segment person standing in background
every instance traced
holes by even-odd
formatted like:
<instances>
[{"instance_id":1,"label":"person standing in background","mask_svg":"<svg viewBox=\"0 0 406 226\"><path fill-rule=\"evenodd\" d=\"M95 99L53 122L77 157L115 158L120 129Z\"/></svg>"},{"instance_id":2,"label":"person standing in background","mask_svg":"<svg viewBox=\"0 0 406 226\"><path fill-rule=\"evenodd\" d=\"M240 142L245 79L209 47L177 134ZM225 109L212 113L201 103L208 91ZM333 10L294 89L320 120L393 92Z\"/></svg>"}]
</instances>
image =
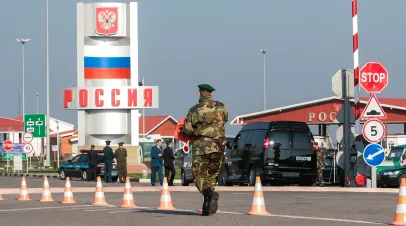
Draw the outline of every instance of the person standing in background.
<instances>
[{"instance_id":1,"label":"person standing in background","mask_svg":"<svg viewBox=\"0 0 406 226\"><path fill-rule=\"evenodd\" d=\"M123 146L124 143L122 142L119 143L119 148L115 150L115 157L117 162L118 172L119 179L120 183L124 183L125 180L127 176L127 151Z\"/></svg>"},{"instance_id":2,"label":"person standing in background","mask_svg":"<svg viewBox=\"0 0 406 226\"><path fill-rule=\"evenodd\" d=\"M87 181L96 180L97 176L97 165L99 162L98 155L97 151L93 150L95 149L95 145L91 145L91 149L88 153L89 164L89 168L87 177Z\"/></svg>"},{"instance_id":3,"label":"person standing in background","mask_svg":"<svg viewBox=\"0 0 406 226\"><path fill-rule=\"evenodd\" d=\"M162 158L162 149L161 144L162 146L162 142L159 138L156 142L156 145L152 147L151 152L151 185L154 186L155 186L156 178L156 172L158 172L158 176L160 181L161 187L163 183L162 167L163 163Z\"/></svg>"},{"instance_id":4,"label":"person standing in background","mask_svg":"<svg viewBox=\"0 0 406 226\"><path fill-rule=\"evenodd\" d=\"M174 186L174 184L173 183L176 172L174 165L174 161L175 159L172 147L172 142L171 140L167 140L166 143L167 147L165 148L163 152L163 156L165 172L165 177L169 178L169 173L171 173L171 176L168 182L169 187L170 186Z\"/></svg>"},{"instance_id":5,"label":"person standing in background","mask_svg":"<svg viewBox=\"0 0 406 226\"><path fill-rule=\"evenodd\" d=\"M112 175L111 177L112 165L113 160L115 157L112 149L110 146L111 141L109 140L106 141L106 145L103 149L104 158L105 164L104 179L106 183L112 183Z\"/></svg>"}]
</instances>

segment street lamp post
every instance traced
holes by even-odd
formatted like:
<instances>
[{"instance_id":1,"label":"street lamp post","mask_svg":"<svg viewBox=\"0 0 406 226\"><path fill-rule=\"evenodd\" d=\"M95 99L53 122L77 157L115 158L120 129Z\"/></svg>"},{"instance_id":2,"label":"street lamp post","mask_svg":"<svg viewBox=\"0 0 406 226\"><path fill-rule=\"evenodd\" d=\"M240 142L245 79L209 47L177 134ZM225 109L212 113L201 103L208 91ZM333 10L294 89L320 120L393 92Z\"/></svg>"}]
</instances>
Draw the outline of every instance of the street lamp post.
<instances>
[{"instance_id":1,"label":"street lamp post","mask_svg":"<svg viewBox=\"0 0 406 226\"><path fill-rule=\"evenodd\" d=\"M36 96L36 109L37 109L36 111L38 115L39 112L39 94L37 91ZM36 138L36 150L40 150L40 146L39 144L41 140L40 138ZM42 153L42 150L39 152Z\"/></svg>"},{"instance_id":2,"label":"street lamp post","mask_svg":"<svg viewBox=\"0 0 406 226\"><path fill-rule=\"evenodd\" d=\"M50 133L49 135L50 127L50 116L49 95L49 40L48 35L49 37L48 26L48 13L49 9L48 4L49 0L46 0L46 88L47 92L46 97L46 144L46 154L47 156L45 165L49 167L50 165L50 148L51 150L50 141Z\"/></svg>"},{"instance_id":3,"label":"street lamp post","mask_svg":"<svg viewBox=\"0 0 406 226\"><path fill-rule=\"evenodd\" d=\"M264 78L262 79L264 79L263 83L264 87L264 112L266 109L266 51L268 50L264 49L261 49L261 53L263 54L263 68L264 66L263 74Z\"/></svg>"},{"instance_id":4,"label":"street lamp post","mask_svg":"<svg viewBox=\"0 0 406 226\"><path fill-rule=\"evenodd\" d=\"M20 39L16 38L17 43L21 43L22 45L22 115L24 119L25 110L24 105L24 92L25 86L24 88L25 82L24 83L25 76L25 55L24 48L25 44L29 43L32 40L30 39Z\"/></svg>"},{"instance_id":5,"label":"street lamp post","mask_svg":"<svg viewBox=\"0 0 406 226\"><path fill-rule=\"evenodd\" d=\"M56 121L57 129L57 167L59 170L59 160L60 148L60 144L59 129L59 121Z\"/></svg>"}]
</instances>

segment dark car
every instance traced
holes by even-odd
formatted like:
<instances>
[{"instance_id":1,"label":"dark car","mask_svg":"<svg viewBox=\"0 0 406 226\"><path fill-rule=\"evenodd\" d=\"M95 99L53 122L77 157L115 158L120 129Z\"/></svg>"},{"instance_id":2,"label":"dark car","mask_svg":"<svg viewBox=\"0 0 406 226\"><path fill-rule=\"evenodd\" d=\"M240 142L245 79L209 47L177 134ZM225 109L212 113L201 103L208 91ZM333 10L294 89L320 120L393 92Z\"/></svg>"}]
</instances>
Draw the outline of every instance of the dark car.
<instances>
[{"instance_id":1,"label":"dark car","mask_svg":"<svg viewBox=\"0 0 406 226\"><path fill-rule=\"evenodd\" d=\"M225 164L219 178L225 178L221 184L232 184L237 183L242 184L255 185L255 177L260 176L262 181L270 183L277 182L295 182L304 185L311 185L315 183L317 175L317 162L316 155L317 145L307 124L302 122L288 121L269 121L265 122L253 122L244 126L237 135L234 140L230 152L225 160ZM279 149L274 150L275 145L280 145Z\"/></svg>"},{"instance_id":2,"label":"dark car","mask_svg":"<svg viewBox=\"0 0 406 226\"><path fill-rule=\"evenodd\" d=\"M186 156L182 150L178 150L176 155L177 157L182 159L181 176L181 182L182 186L187 186L191 183L193 183L192 166L192 145L189 145L189 151L187 155ZM234 137L232 136L227 135L226 137L227 143L227 147L230 147L232 142L234 139ZM224 151L227 152L227 149Z\"/></svg>"},{"instance_id":3,"label":"dark car","mask_svg":"<svg viewBox=\"0 0 406 226\"><path fill-rule=\"evenodd\" d=\"M61 180L65 180L67 176L68 177L73 178L75 177L80 178L83 180L87 180L89 174L88 169L89 169L88 160L89 162L88 155L84 153L86 153L86 151L81 151L85 154L82 154L78 155L70 160L68 160L68 162L61 165L60 166L58 170L59 175ZM104 179L104 169L105 165L104 160L104 156L99 154L98 156L99 158L99 163L97 166L97 175ZM113 163L112 174L112 178L113 182L116 182L118 178L118 174L117 167L116 163Z\"/></svg>"},{"instance_id":4,"label":"dark car","mask_svg":"<svg viewBox=\"0 0 406 226\"><path fill-rule=\"evenodd\" d=\"M402 166L400 167L396 167L379 171L378 175L377 176L377 185L380 187L399 187L400 185L400 181L402 177L406 176L406 166Z\"/></svg>"}]
</instances>

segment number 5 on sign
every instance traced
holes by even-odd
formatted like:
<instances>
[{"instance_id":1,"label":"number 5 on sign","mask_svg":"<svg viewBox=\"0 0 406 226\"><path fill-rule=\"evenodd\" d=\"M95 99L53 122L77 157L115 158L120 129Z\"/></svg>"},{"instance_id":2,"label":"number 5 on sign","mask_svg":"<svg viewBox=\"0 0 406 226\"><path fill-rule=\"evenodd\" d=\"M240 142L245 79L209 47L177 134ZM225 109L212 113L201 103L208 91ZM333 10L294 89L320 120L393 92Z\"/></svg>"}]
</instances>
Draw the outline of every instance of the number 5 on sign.
<instances>
[{"instance_id":1,"label":"number 5 on sign","mask_svg":"<svg viewBox=\"0 0 406 226\"><path fill-rule=\"evenodd\" d=\"M381 141L384 137L386 133L386 130L384 125L380 120L376 119L370 119L364 124L363 129L363 135L367 141L368 141L371 143L377 143Z\"/></svg>"}]
</instances>

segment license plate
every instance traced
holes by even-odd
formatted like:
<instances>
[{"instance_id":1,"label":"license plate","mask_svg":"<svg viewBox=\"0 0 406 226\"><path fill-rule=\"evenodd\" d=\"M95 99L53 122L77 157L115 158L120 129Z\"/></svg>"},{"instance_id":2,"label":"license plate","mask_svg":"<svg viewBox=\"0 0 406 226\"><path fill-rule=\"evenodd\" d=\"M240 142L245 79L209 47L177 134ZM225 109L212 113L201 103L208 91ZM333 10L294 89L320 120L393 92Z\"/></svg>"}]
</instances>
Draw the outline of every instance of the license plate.
<instances>
[{"instance_id":1,"label":"license plate","mask_svg":"<svg viewBox=\"0 0 406 226\"><path fill-rule=\"evenodd\" d=\"M311 161L311 157L300 156L296 156L296 160L299 161Z\"/></svg>"},{"instance_id":2,"label":"license plate","mask_svg":"<svg viewBox=\"0 0 406 226\"><path fill-rule=\"evenodd\" d=\"M117 176L115 175L117 174L112 172L112 176Z\"/></svg>"},{"instance_id":3,"label":"license plate","mask_svg":"<svg viewBox=\"0 0 406 226\"><path fill-rule=\"evenodd\" d=\"M282 172L282 176L284 177L288 177L292 178L295 177L299 177L300 173L294 172Z\"/></svg>"}]
</instances>

